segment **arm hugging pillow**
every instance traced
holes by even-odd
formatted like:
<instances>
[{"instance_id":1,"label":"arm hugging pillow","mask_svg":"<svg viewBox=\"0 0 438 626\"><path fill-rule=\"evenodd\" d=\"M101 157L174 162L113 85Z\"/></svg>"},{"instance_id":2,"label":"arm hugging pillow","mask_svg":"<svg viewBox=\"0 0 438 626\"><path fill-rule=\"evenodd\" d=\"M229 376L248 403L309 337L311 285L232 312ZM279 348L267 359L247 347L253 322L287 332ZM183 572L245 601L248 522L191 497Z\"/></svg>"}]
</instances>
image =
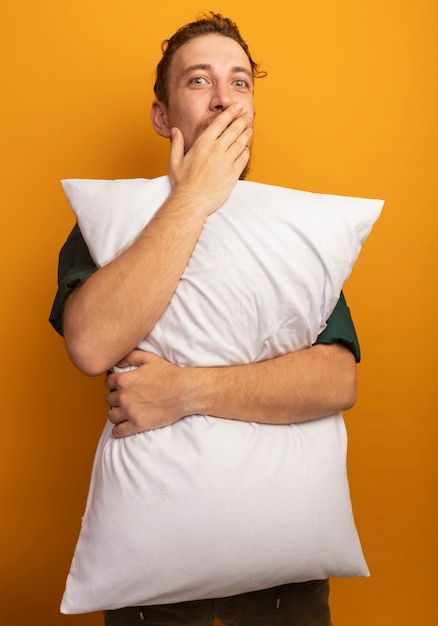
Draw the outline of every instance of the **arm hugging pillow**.
<instances>
[{"instance_id":1,"label":"arm hugging pillow","mask_svg":"<svg viewBox=\"0 0 438 626\"><path fill-rule=\"evenodd\" d=\"M105 427L96 452L87 504L61 607L63 613L79 613L130 606L168 603L232 595L292 582L368 574L352 514L346 468L346 432L341 414L319 420L283 426L220 419L205 415L188 416L169 426L123 439L114 439L110 422ZM383 206L382 201L307 193L240 180L226 203L208 219L176 291L161 319L139 346L181 366L216 366L255 362L311 346L325 326L354 263ZM103 266L131 244L171 191L167 176L149 180L66 180L63 185L95 264Z\"/></svg>"}]
</instances>

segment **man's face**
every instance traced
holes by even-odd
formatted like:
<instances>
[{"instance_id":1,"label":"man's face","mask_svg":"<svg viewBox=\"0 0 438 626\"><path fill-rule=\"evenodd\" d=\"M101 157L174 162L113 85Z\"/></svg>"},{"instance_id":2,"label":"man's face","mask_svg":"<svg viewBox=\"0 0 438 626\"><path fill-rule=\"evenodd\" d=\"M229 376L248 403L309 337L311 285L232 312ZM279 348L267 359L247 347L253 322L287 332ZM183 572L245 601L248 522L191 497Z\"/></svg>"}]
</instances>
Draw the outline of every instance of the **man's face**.
<instances>
[{"instance_id":1,"label":"man's face","mask_svg":"<svg viewBox=\"0 0 438 626\"><path fill-rule=\"evenodd\" d=\"M197 37L183 45L175 54L170 66L169 79L169 103L167 107L162 106L165 131L159 133L169 137L171 127L177 126L183 134L185 144L185 152L189 150L196 138L220 112L235 102L241 102L244 110L254 116L253 97L254 80L249 59L239 44L230 38L216 34L210 34Z\"/></svg>"}]
</instances>

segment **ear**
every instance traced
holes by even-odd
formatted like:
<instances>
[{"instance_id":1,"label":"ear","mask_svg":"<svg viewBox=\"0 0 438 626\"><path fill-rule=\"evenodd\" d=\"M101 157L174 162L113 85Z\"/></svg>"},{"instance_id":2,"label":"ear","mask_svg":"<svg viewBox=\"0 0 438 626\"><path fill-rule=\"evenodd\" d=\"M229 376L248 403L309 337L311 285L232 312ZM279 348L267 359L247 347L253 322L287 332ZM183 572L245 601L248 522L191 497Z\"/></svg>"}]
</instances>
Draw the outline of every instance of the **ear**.
<instances>
[{"instance_id":1,"label":"ear","mask_svg":"<svg viewBox=\"0 0 438 626\"><path fill-rule=\"evenodd\" d=\"M161 136L166 138L170 138L170 127L168 123L168 118L167 107L159 100L155 99L152 104L151 111L151 120L155 131Z\"/></svg>"}]
</instances>

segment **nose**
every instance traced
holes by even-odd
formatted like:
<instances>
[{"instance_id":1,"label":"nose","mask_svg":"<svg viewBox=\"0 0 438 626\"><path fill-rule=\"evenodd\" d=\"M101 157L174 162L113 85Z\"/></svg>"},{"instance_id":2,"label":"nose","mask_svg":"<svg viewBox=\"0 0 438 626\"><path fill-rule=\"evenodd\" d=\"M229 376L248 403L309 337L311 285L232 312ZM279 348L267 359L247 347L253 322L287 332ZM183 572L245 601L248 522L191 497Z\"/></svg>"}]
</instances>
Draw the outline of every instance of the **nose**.
<instances>
[{"instance_id":1,"label":"nose","mask_svg":"<svg viewBox=\"0 0 438 626\"><path fill-rule=\"evenodd\" d=\"M210 109L214 111L221 111L225 109L231 105L234 101L231 95L230 90L228 85L222 83L216 85L210 102Z\"/></svg>"}]
</instances>

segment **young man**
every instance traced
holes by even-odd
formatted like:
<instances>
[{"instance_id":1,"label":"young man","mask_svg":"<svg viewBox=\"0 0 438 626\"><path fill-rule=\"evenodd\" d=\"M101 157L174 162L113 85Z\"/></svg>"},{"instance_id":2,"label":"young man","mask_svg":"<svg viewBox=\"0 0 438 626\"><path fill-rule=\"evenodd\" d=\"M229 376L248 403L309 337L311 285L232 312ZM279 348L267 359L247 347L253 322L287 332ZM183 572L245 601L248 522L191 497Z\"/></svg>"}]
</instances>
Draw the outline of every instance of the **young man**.
<instances>
[{"instance_id":1,"label":"young man","mask_svg":"<svg viewBox=\"0 0 438 626\"><path fill-rule=\"evenodd\" d=\"M349 408L354 404L356 391L356 363L359 359L359 348L350 315L342 296L324 331L311 348L263 362L239 366L214 368L179 368L155 355L139 351L134 348L152 328L168 304L195 246L206 219L226 201L238 179L244 176L248 167L254 119L254 79L261 74L237 28L229 19L213 14L179 30L163 47L163 57L158 66L151 116L157 134L170 139L169 175L173 186L170 195L133 245L112 262L96 271L79 230L76 226L60 254L60 285L51 316L55 328L64 335L67 352L73 363L86 375L99 375L117 364L139 366L135 371L110 374L107 378L109 414L117 438L171 424L189 414L206 414L227 419L282 424L321 418ZM257 625L330 625L327 581L310 581L224 599L196 601L157 607L136 607L104 612L107 625L143 623L148 624L211 624L215 613L227 624L247 626ZM276 599L280 591L282 599L278 609Z\"/></svg>"}]
</instances>

